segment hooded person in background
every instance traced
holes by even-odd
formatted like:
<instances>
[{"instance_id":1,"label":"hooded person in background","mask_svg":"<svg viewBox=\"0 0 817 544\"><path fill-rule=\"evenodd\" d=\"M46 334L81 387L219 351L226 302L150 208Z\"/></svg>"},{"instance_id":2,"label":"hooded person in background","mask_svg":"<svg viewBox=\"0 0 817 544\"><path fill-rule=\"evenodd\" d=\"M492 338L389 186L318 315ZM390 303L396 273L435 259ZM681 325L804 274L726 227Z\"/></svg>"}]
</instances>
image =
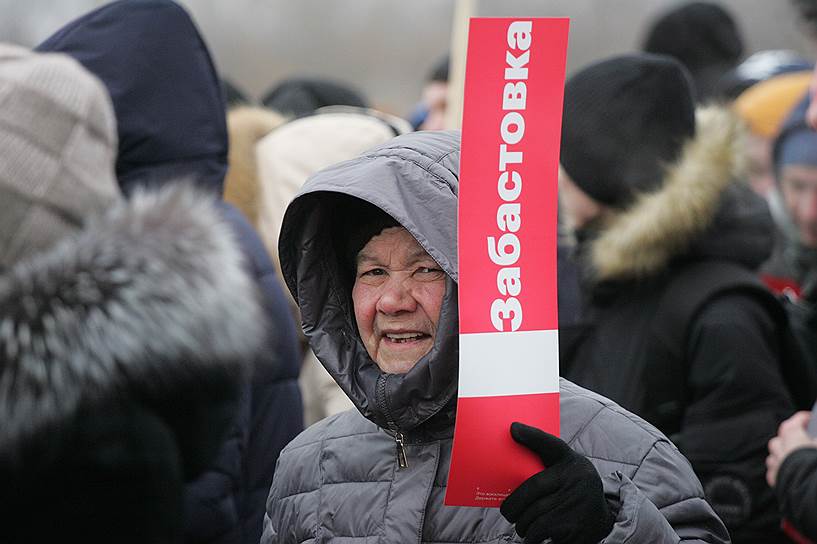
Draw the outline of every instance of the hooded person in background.
<instances>
[{"instance_id":1,"label":"hooded person in background","mask_svg":"<svg viewBox=\"0 0 817 544\"><path fill-rule=\"evenodd\" d=\"M772 194L773 209L777 210L775 217L778 226L775 246L771 256L763 265L764 280L771 286L780 290L786 296L789 319L792 330L805 360L813 369L817 369L817 134L806 122L806 112L810 105L808 98L797 106L785 122L782 130L773 145L773 167L776 184Z\"/></svg>"},{"instance_id":2,"label":"hooded person in background","mask_svg":"<svg viewBox=\"0 0 817 544\"><path fill-rule=\"evenodd\" d=\"M571 77L566 84L561 150L560 194L579 241L577 257L583 270L584 310L580 327L560 330L560 361L562 376L611 398L654 424L671 438L695 469L714 507L729 528L735 542L776 542L781 540L776 501L764 478L765 445L781 421L795 410L781 371L781 331L778 319L784 312L753 272L770 253L773 225L766 203L740 180L740 124L729 111L710 107L696 112L689 77L679 62L664 56L641 54L608 58L588 66ZM677 323L663 318L724 282L728 287L711 298L703 297L688 321ZM731 284L733 278L750 277L746 284ZM683 300L667 300L668 293L680 294Z\"/></svg>"},{"instance_id":3,"label":"hooded person in background","mask_svg":"<svg viewBox=\"0 0 817 544\"><path fill-rule=\"evenodd\" d=\"M778 214L779 235L773 254L763 267L763 272L778 282L789 286L796 297L811 301L817 301L817 132L807 125L805 114L811 102L807 99L799 104L786 119L779 134L773 143L772 157L773 171L776 184L773 198L777 199L777 208L783 212Z\"/></svg>"},{"instance_id":4,"label":"hooded person in background","mask_svg":"<svg viewBox=\"0 0 817 544\"><path fill-rule=\"evenodd\" d=\"M183 487L211 464L238 409L241 381L264 334L255 289L242 267L241 255L211 199L186 186L151 194L139 192L129 201L122 200L114 174L117 141L114 113L103 84L68 56L36 53L0 44L0 271L0 473L0 496L3 543L26 543L68 540L90 543L117 542L140 544L183 542Z\"/></svg>"},{"instance_id":5,"label":"hooded person in background","mask_svg":"<svg viewBox=\"0 0 817 544\"><path fill-rule=\"evenodd\" d=\"M186 178L211 195L239 241L249 270L259 286L269 327L262 347L258 351L252 379L245 384L240 412L216 462L200 478L187 486L185 497L186 524L185 530L187 542L256 542L261 530L264 500L271 481L278 453L302 428L302 405L297 383L299 354L295 327L273 266L257 234L238 210L220 200L227 166L228 144L225 106L220 80L203 39L186 11L171 0L137 0L112 2L66 25L37 48L41 50L69 53L104 82L111 96L116 114L119 139L116 173L120 187L127 196L140 187L173 185Z\"/></svg>"},{"instance_id":6,"label":"hooded person in background","mask_svg":"<svg viewBox=\"0 0 817 544\"><path fill-rule=\"evenodd\" d=\"M696 101L703 103L717 96L719 81L737 65L743 54L744 47L740 32L733 18L723 7L716 3L695 1L683 3L657 17L649 26L643 45L642 50L647 53L671 56L685 66L691 75L695 91Z\"/></svg>"},{"instance_id":7,"label":"hooded person in background","mask_svg":"<svg viewBox=\"0 0 817 544\"><path fill-rule=\"evenodd\" d=\"M336 106L321 109L319 113L294 120L264 135L262 127L272 124L264 121L274 115L270 110L265 111L242 109L231 111L228 120L233 144L231 148L231 172L224 187L227 193L235 193L254 194L254 199L244 199L239 207L248 214L270 253L275 265L280 267L278 256L278 238L286 207L297 194L306 179L316 171L331 164L352 158L370 148L383 143L401 133L409 132L410 128L404 120L369 109ZM325 417L352 408L351 402L317 360L301 335L304 355L299 381L304 403L304 419L307 426ZM299 309L290 297L293 313L300 322Z\"/></svg>"},{"instance_id":8,"label":"hooded person in background","mask_svg":"<svg viewBox=\"0 0 817 544\"><path fill-rule=\"evenodd\" d=\"M795 107L806 95L811 77L811 71L798 71L779 74L754 84L738 95L732 104L732 108L748 125L749 133L747 137L747 179L754 190L768 201L772 207L773 216L780 211L774 199L775 179L772 162L772 152L773 144L785 121Z\"/></svg>"},{"instance_id":9,"label":"hooded person in background","mask_svg":"<svg viewBox=\"0 0 817 544\"><path fill-rule=\"evenodd\" d=\"M526 481L503 502L501 510L444 506L451 454L458 374L457 237L456 227L460 138L456 132L426 131L403 135L354 159L342 162L314 174L288 207L280 234L279 253L285 280L301 310L303 328L318 359L348 395L357 408L322 420L297 437L282 453L268 501L262 544L314 541L455 542L551 542L579 544L606 542L729 542L727 531L708 504L688 463L661 433L610 401L562 379L560 386L561 439L516 422L509 430L515 440L538 453L548 468Z\"/></svg>"}]
</instances>

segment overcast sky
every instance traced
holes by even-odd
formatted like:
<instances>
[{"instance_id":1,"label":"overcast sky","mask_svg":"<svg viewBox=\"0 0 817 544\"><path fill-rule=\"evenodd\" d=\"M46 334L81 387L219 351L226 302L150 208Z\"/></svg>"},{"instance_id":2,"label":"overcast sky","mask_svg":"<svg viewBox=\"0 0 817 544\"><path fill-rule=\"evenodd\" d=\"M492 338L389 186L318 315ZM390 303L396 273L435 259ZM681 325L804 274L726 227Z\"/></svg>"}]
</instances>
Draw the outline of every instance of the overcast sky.
<instances>
[{"instance_id":1,"label":"overcast sky","mask_svg":"<svg viewBox=\"0 0 817 544\"><path fill-rule=\"evenodd\" d=\"M419 94L423 78L437 58L449 48L455 0L181 0L194 17L209 43L220 71L256 98L282 77L300 74L323 76L352 82L365 92L373 103L391 113L406 114ZM566 16L572 19L567 72L608 54L630 51L638 47L647 23L661 11L676 3L672 0L476 0L475 11L481 16ZM730 0L721 2L737 19L747 43L747 54L761 49L792 48L812 58L814 53L796 23L796 18L787 0ZM68 21L105 2L95 0L0 0L0 39L33 46Z\"/></svg>"}]
</instances>

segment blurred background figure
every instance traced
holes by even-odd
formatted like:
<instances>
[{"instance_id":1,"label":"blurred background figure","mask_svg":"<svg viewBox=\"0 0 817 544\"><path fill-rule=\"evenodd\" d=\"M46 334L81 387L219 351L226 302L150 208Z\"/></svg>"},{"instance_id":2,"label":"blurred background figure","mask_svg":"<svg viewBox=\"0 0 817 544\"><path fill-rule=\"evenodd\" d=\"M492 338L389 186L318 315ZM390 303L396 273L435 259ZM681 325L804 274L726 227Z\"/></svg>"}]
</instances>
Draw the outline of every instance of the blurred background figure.
<instances>
[{"instance_id":1,"label":"blurred background figure","mask_svg":"<svg viewBox=\"0 0 817 544\"><path fill-rule=\"evenodd\" d=\"M344 105L364 108L369 106L368 101L362 93L348 84L321 78L290 78L278 83L263 96L262 102L265 107L274 110L287 117L300 117L311 114L322 107L329 106Z\"/></svg>"},{"instance_id":2,"label":"blurred background figure","mask_svg":"<svg viewBox=\"0 0 817 544\"><path fill-rule=\"evenodd\" d=\"M808 94L789 115L774 144L773 151L774 174L777 182L776 191L780 213L780 234L775 252L766 268L767 273L785 287L790 303L787 307L795 336L808 362L817 368L817 240L817 132L817 102L815 96L817 75L815 71ZM817 542L817 518L814 513L817 502L817 444L815 440L814 409L809 413L802 410L780 425L777 435L768 443L767 480L775 489L780 505L785 530L795 542ZM812 47L817 46L817 0L792 0L791 4L798 10L801 22L812 42Z\"/></svg>"},{"instance_id":3,"label":"blurred background figure","mask_svg":"<svg viewBox=\"0 0 817 544\"><path fill-rule=\"evenodd\" d=\"M769 455L767 459L767 478L769 485L775 488L784 520L784 527L792 537L792 542L807 543L817 541L817 518L814 507L817 502L817 439L809 434L808 429L813 415L807 411L802 411L795 414L781 424L778 433L769 443Z\"/></svg>"},{"instance_id":4,"label":"blurred background figure","mask_svg":"<svg viewBox=\"0 0 817 544\"><path fill-rule=\"evenodd\" d=\"M226 78L222 78L221 83L227 106L229 108L245 105L251 105L252 101L246 92L238 87L234 82Z\"/></svg>"},{"instance_id":5,"label":"blurred background figure","mask_svg":"<svg viewBox=\"0 0 817 544\"><path fill-rule=\"evenodd\" d=\"M3 542L30 543L69 540L90 543L182 543L184 527L183 508L184 486L210 467L238 411L242 379L262 338L262 316L251 280L242 269L241 255L211 199L184 186L154 194L140 193L127 202L122 199L114 173L117 145L114 111L104 85L66 55L38 54L0 44L0 210L0 452L0 495Z\"/></svg>"},{"instance_id":6,"label":"blurred background figure","mask_svg":"<svg viewBox=\"0 0 817 544\"><path fill-rule=\"evenodd\" d=\"M679 5L662 14L649 24L642 48L645 52L671 56L685 66L692 76L697 102L705 102L714 96L721 77L737 65L744 53L744 45L740 30L729 12L718 3L708 2L690 2Z\"/></svg>"},{"instance_id":7,"label":"blurred background figure","mask_svg":"<svg viewBox=\"0 0 817 544\"><path fill-rule=\"evenodd\" d=\"M253 374L243 384L240 409L216 459L200 477L185 488L185 542L256 542L260 536L265 500L280 450L302 429L302 405L297 383L299 360L296 329L273 266L261 240L241 212L221 200L228 159L228 140L225 105L220 79L204 41L186 10L170 0L131 0L110 3L66 25L40 45L38 50L64 52L75 58L106 84L116 112L119 145L115 172L124 195L132 195L138 188L173 186L186 179L208 194L229 224L245 258L245 267L254 279L268 324L262 344L254 354ZM200 290L199 297L210 296L206 290ZM215 268L209 272L216 275L222 273Z\"/></svg>"},{"instance_id":8,"label":"blurred background figure","mask_svg":"<svg viewBox=\"0 0 817 544\"><path fill-rule=\"evenodd\" d=\"M758 51L747 58L733 69L723 75L717 85L717 96L727 101L734 100L746 90L762 82L783 74L796 74L800 76L813 70L814 64L796 51L775 49Z\"/></svg>"},{"instance_id":9,"label":"blurred background figure","mask_svg":"<svg viewBox=\"0 0 817 544\"><path fill-rule=\"evenodd\" d=\"M445 130L446 108L447 108L450 55L446 54L432 68L426 79L423 87L420 101L409 115L408 120L414 130Z\"/></svg>"},{"instance_id":10,"label":"blurred background figure","mask_svg":"<svg viewBox=\"0 0 817 544\"><path fill-rule=\"evenodd\" d=\"M817 48L817 1L813 0L791 0L791 3L797 11L800 18L800 22L811 42L812 52ZM812 100L817 92L817 72L815 72L814 77L810 86L810 94L812 98L809 105L806 110L806 123L812 128L817 130L817 100Z\"/></svg>"},{"instance_id":11,"label":"blurred background figure","mask_svg":"<svg viewBox=\"0 0 817 544\"><path fill-rule=\"evenodd\" d=\"M814 300L817 288L817 133L807 125L805 114L809 104L808 100L801 103L787 118L773 145L773 171L776 185L773 197L776 204L779 233L774 253L764 266L763 271L769 278L771 286L782 292L790 292L793 297Z\"/></svg>"},{"instance_id":12,"label":"blurred background figure","mask_svg":"<svg viewBox=\"0 0 817 544\"><path fill-rule=\"evenodd\" d=\"M259 140L288 121L286 117L263 106L253 106L239 105L228 110L227 121L229 144L228 162L229 167L224 184L224 199L241 211L253 227L258 231L260 214L261 190L257 174L256 145ZM271 257L277 253L277 248L274 248L261 237Z\"/></svg>"},{"instance_id":13,"label":"blurred background figure","mask_svg":"<svg viewBox=\"0 0 817 544\"><path fill-rule=\"evenodd\" d=\"M239 193L232 186L241 187L244 194L255 194L253 199L231 200L251 218L280 271L278 256L278 237L286 207L310 175L327 166L353 157L400 134L411 131L404 120L369 109L349 107L324 107L315 114L291 121L276 129L272 111L233 110L228 117L232 144L231 157L231 174L227 177L226 191L227 195ZM301 335L301 344L304 356L299 380L304 403L304 421L307 426L321 419L352 407L351 401L321 365ZM300 313L294 300L290 299L292 315L300 322Z\"/></svg>"},{"instance_id":14,"label":"blurred background figure","mask_svg":"<svg viewBox=\"0 0 817 544\"><path fill-rule=\"evenodd\" d=\"M747 174L749 183L756 192L768 200L772 198L771 192L775 186L775 177L772 165L772 145L786 118L792 110L806 95L811 77L811 69L776 74L753 84L741 92L733 102L733 109L747 123L748 131L746 146L747 158Z\"/></svg>"}]
</instances>

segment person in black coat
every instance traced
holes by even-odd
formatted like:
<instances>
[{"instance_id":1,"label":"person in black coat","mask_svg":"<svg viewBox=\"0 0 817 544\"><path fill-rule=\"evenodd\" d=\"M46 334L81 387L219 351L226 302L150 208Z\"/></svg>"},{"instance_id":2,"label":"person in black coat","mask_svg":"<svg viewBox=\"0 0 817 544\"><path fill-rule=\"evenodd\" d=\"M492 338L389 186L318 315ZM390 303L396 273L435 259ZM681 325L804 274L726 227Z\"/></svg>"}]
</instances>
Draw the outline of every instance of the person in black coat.
<instances>
[{"instance_id":1,"label":"person in black coat","mask_svg":"<svg viewBox=\"0 0 817 544\"><path fill-rule=\"evenodd\" d=\"M817 440L807 432L812 415L809 411L799 411L780 425L778 433L768 444L769 454L766 461L767 469L767 481L776 491L784 521L784 526L789 533L807 537L813 541L817 539L817 516L814 508L817 503Z\"/></svg>"},{"instance_id":2,"label":"person in black coat","mask_svg":"<svg viewBox=\"0 0 817 544\"><path fill-rule=\"evenodd\" d=\"M779 325L776 302L753 272L771 251L773 222L764 201L739 180L739 124L730 112L716 108L696 109L688 74L678 62L666 56L641 54L607 58L578 71L566 84L561 149L560 196L569 224L575 229L578 242L576 258L581 269L583 306L578 324L560 329L560 368L562 376L610 398L659 427L691 462L712 504L729 529L735 542L773 543L782 539L774 494L765 481L766 444L780 422L795 411L781 368L782 330ZM658 318L668 311L665 297L680 283L687 290L668 305L674 308L730 277L751 277L757 290L749 293L742 285L703 300L696 312L680 325Z\"/></svg>"},{"instance_id":3,"label":"person in black coat","mask_svg":"<svg viewBox=\"0 0 817 544\"><path fill-rule=\"evenodd\" d=\"M126 196L139 187L156 187L188 179L211 195L231 225L245 256L246 264L260 290L270 326L264 346L256 353L253 378L245 384L240 415L235 423L231 437L223 445L219 459L210 470L187 488L185 499L187 542L256 542L260 536L265 500L280 450L302 429L302 404L297 382L300 358L295 326L268 255L257 235L238 210L220 200L227 166L228 142L223 91L206 44L188 13L171 0L137 0L112 2L69 23L36 48L40 51L57 51L71 55L103 81L111 95L118 124L119 148L115 173Z\"/></svg>"}]
</instances>

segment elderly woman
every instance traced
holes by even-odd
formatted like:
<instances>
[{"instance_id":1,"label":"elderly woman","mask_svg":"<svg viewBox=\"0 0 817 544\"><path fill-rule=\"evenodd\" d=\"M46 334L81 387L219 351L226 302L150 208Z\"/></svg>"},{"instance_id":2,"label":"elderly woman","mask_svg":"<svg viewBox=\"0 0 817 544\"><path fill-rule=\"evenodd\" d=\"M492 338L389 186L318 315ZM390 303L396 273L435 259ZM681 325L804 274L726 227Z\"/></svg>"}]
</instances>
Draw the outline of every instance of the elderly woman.
<instances>
[{"instance_id":1,"label":"elderly woman","mask_svg":"<svg viewBox=\"0 0 817 544\"><path fill-rule=\"evenodd\" d=\"M685 458L654 428L606 399L565 381L561 382L561 440L529 426L513 424L511 436L540 455L549 468L526 481L506 499L500 510L444 506L443 501L447 484L455 415L458 357L456 216L460 137L454 132L422 132L402 136L353 160L323 170L310 179L285 215L279 247L284 276L301 310L304 329L318 358L358 408L326 419L306 430L282 452L267 504L263 544L313 541L462 542L571 542L729 542L727 531L705 500L701 486Z\"/></svg>"}]
</instances>

